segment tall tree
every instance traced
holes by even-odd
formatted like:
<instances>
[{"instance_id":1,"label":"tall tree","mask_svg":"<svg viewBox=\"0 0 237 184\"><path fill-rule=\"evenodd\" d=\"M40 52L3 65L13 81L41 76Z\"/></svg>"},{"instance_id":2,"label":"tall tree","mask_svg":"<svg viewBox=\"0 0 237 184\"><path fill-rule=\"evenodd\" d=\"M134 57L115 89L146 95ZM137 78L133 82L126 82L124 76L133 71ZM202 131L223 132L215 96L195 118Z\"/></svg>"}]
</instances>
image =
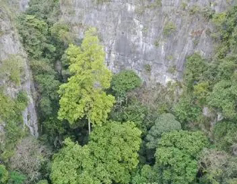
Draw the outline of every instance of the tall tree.
<instances>
[{"instance_id":1,"label":"tall tree","mask_svg":"<svg viewBox=\"0 0 237 184\"><path fill-rule=\"evenodd\" d=\"M78 120L84 117L88 118L88 129L90 134L90 124L97 125L101 125L107 118L109 112L110 112L115 100L112 95L108 95L103 91L109 88L112 74L104 64L105 58L105 54L97 36L96 35L96 29L92 28L86 32L85 37L82 43L81 47L70 45L66 52L68 59L70 63L69 70L71 77L69 78L67 83L61 85L59 90L60 98L60 109L58 115L59 119L64 119L68 120L70 124L74 124Z\"/></svg>"}]
</instances>

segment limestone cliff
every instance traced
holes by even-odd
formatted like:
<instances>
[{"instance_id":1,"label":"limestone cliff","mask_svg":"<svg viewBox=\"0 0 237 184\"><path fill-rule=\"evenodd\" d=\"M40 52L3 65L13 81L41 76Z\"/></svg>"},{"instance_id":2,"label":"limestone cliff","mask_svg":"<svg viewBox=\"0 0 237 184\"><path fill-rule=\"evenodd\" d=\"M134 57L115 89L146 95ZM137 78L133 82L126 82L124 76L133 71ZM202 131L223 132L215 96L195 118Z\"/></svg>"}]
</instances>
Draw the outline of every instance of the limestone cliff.
<instances>
[{"instance_id":1,"label":"limestone cliff","mask_svg":"<svg viewBox=\"0 0 237 184\"><path fill-rule=\"evenodd\" d=\"M117 72L123 69L132 69L136 71L145 82L150 83L160 83L165 84L170 81L177 80L181 80L186 56L198 51L206 58L211 57L215 45L211 37L213 29L212 23L209 18L212 14L224 11L235 1L233 0L226 1L220 0L119 0L61 0L60 4L61 12L61 20L70 24L73 32L77 38L83 38L83 33L87 28L92 26L97 28L102 42L105 47L107 64L113 72ZM10 12L4 7L2 2L8 2L8 7L14 6L16 11L24 11L28 6L29 0L1 0L0 13L0 63L13 55L19 55L23 61L23 75L19 86L14 85L0 78L0 86L6 85L6 93L14 98L17 92L23 90L27 92L29 100L28 108L23 112L24 123L29 127L32 134L38 136L37 119L33 97L34 87L31 77L31 73L28 64L27 57L19 40L17 32L14 27Z\"/></svg>"},{"instance_id":2,"label":"limestone cliff","mask_svg":"<svg viewBox=\"0 0 237 184\"><path fill-rule=\"evenodd\" d=\"M8 79L6 76L9 75L9 71L4 70L5 76L2 71L0 78L0 87L4 87L4 92L9 96L14 99L19 91L23 91L27 93L28 101L28 105L22 114L24 124L28 127L32 135L38 136L37 116L34 102L33 97L34 90L34 86L32 80L31 74L28 63L27 56L21 44L18 36L17 31L14 27L12 13L10 9L13 4L9 5L4 1L0 1L1 4L0 9L0 67L3 67L3 63L8 61L9 58L16 57L17 61L13 64L19 65L19 71L21 75L20 84L16 84ZM19 6L18 1L15 5ZM1 127L1 122L0 125Z\"/></svg>"},{"instance_id":3,"label":"limestone cliff","mask_svg":"<svg viewBox=\"0 0 237 184\"><path fill-rule=\"evenodd\" d=\"M71 24L72 30L78 38L82 38L85 29L92 26L97 28L106 51L107 64L115 73L123 69L134 69L140 75L142 79L148 83L154 83L159 82L165 85L168 81L181 79L186 56L198 51L205 57L210 57L214 49L214 45L211 38L212 26L209 17L211 14L220 12L224 10L233 3L233 1L215 0L136 0L61 0L62 21L65 21Z\"/></svg>"}]
</instances>

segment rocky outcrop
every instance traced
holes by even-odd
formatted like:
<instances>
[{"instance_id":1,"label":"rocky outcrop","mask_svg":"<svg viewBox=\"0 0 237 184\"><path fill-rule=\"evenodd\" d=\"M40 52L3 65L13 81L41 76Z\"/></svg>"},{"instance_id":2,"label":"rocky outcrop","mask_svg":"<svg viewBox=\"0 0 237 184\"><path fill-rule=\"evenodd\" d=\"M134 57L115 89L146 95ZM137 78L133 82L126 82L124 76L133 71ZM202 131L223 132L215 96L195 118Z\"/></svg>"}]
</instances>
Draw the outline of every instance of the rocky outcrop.
<instances>
[{"instance_id":1,"label":"rocky outcrop","mask_svg":"<svg viewBox=\"0 0 237 184\"><path fill-rule=\"evenodd\" d=\"M112 71L117 72L123 69L133 69L140 75L142 79L148 83L160 83L165 84L170 81L177 80L181 80L186 56L187 56L197 51L207 58L212 55L214 44L211 38L212 25L209 19L209 15L223 11L232 3L231 1L215 0L217 1L209 0L103 0L61 0L61 4L62 20L71 24L73 33L79 38L82 38L84 30L91 26L98 28L99 35L105 47L107 63Z\"/></svg>"},{"instance_id":2,"label":"rocky outcrop","mask_svg":"<svg viewBox=\"0 0 237 184\"><path fill-rule=\"evenodd\" d=\"M4 6L1 6L0 9L0 65L9 58L16 56L19 58L19 62L21 62L21 67L18 69L22 72L21 79L21 84L17 85L4 78L4 76L1 76L0 81L0 87L4 86L4 90L7 95L15 98L19 91L23 91L27 93L28 99L28 105L22 114L23 119L24 123L29 129L32 135L37 137L38 135L37 116L34 101L33 99L34 87L32 80L31 73L28 64L27 56L20 42L17 32L14 27L11 16L11 12L8 12Z\"/></svg>"}]
</instances>

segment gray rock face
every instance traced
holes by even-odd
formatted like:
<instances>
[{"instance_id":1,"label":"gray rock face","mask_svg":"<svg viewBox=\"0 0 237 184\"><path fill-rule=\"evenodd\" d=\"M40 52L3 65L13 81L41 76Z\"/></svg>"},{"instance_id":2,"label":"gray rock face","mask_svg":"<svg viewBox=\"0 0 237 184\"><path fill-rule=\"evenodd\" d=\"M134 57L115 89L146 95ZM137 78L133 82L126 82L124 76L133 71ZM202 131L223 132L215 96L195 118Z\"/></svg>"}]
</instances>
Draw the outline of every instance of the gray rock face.
<instances>
[{"instance_id":1,"label":"gray rock face","mask_svg":"<svg viewBox=\"0 0 237 184\"><path fill-rule=\"evenodd\" d=\"M117 72L123 69L132 69L136 71L145 82L152 84L159 82L165 85L168 81L181 80L186 56L198 52L205 57L210 57L213 51L213 43L210 34L213 29L211 23L208 19L209 12L220 12L226 9L233 2L228 3L222 0L161 0L112 0L101 3L96 3L96 0L61 0L62 20L71 24L73 33L79 38L83 38L83 32L89 27L97 27L102 43L105 47L107 64L113 72Z\"/></svg>"},{"instance_id":2,"label":"gray rock face","mask_svg":"<svg viewBox=\"0 0 237 184\"><path fill-rule=\"evenodd\" d=\"M21 85L16 85L5 79L4 77L0 78L0 87L4 85L5 93L13 98L15 98L18 92L22 90L26 92L28 97L28 105L22 114L24 123L29 129L32 135L37 137L38 135L37 116L34 101L33 99L34 87L32 80L31 73L28 64L27 58L19 39L17 32L12 24L10 13L6 11L4 8L0 8L0 66L3 61L13 56L19 56L19 58L22 58L22 70ZM0 131L4 128L0 126Z\"/></svg>"},{"instance_id":3,"label":"gray rock face","mask_svg":"<svg viewBox=\"0 0 237 184\"><path fill-rule=\"evenodd\" d=\"M28 4L30 0L20 0L19 5L19 7L20 11L24 11L28 8Z\"/></svg>"}]
</instances>

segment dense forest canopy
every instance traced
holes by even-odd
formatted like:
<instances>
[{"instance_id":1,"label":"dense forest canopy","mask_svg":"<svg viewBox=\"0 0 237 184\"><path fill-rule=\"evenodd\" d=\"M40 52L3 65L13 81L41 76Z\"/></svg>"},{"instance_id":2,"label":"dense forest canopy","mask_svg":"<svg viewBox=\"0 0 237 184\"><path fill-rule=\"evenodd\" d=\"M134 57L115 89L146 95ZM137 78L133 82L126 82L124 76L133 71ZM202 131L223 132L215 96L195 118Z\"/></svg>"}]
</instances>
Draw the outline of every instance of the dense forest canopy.
<instances>
[{"instance_id":1,"label":"dense forest canopy","mask_svg":"<svg viewBox=\"0 0 237 184\"><path fill-rule=\"evenodd\" d=\"M182 81L168 83L167 86L158 85L150 89L134 70L123 70L115 74L110 71L105 64L105 52L97 30L92 27L87 29L82 40L78 39L71 31L70 25L60 20L59 0L31 0L28 9L22 13L14 20L22 43L27 54L36 90L35 98L37 110L40 135L38 139L32 138L22 123L21 112L26 108L28 101L25 91L20 91L14 100L4 92L4 87L0 87L0 124L5 123L6 140L0 140L0 184L101 184L197 184L237 184L237 55L237 7L233 6L223 13L212 13L207 16L215 27L211 37L217 46L211 58L205 58L199 53L194 53L187 57ZM21 59L17 56L13 56L7 60L1 61L0 76L5 77L17 86L21 81Z\"/></svg>"}]
</instances>

